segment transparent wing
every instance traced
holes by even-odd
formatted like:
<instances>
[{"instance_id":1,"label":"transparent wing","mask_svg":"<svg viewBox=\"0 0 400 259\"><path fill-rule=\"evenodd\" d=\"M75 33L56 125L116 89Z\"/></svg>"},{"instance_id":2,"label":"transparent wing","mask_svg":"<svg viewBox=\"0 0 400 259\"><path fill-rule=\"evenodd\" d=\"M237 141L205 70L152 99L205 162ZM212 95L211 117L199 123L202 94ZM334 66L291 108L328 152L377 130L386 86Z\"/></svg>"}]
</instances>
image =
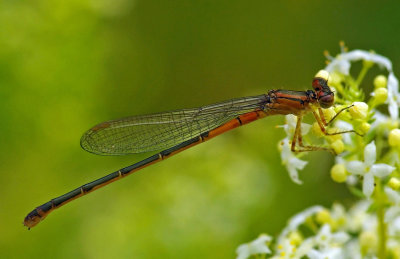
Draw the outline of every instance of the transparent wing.
<instances>
[{"instance_id":1,"label":"transparent wing","mask_svg":"<svg viewBox=\"0 0 400 259\"><path fill-rule=\"evenodd\" d=\"M258 96L239 98L198 108L172 111L147 115L135 116L104 122L99 124L86 132L81 139L81 144L82 148L92 153L104 155L119 155L145 152L164 149L171 147L177 144L190 139L215 128L227 122L240 115L254 110L263 108L266 102L266 95L260 95Z\"/></svg>"}]
</instances>

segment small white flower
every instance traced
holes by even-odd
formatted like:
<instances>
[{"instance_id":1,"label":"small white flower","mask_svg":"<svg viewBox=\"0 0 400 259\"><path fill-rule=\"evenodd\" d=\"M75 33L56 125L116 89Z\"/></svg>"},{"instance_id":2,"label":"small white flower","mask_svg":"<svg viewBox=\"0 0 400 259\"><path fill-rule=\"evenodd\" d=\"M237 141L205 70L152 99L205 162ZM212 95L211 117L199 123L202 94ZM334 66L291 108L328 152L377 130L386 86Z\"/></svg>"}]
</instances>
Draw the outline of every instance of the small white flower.
<instances>
[{"instance_id":1,"label":"small white flower","mask_svg":"<svg viewBox=\"0 0 400 259\"><path fill-rule=\"evenodd\" d=\"M368 208L371 206L371 202L366 200L361 200L361 201L357 203L349 210L348 215L346 222L346 229L351 232L357 232L371 230L376 229L376 219L374 215L367 213Z\"/></svg>"},{"instance_id":2,"label":"small white flower","mask_svg":"<svg viewBox=\"0 0 400 259\"><path fill-rule=\"evenodd\" d=\"M346 244L343 250L346 257L344 258L359 259L365 258L361 255L361 251L358 239L353 239L346 243Z\"/></svg>"},{"instance_id":3,"label":"small white flower","mask_svg":"<svg viewBox=\"0 0 400 259\"><path fill-rule=\"evenodd\" d=\"M400 216L398 217L397 217L393 220L389 222L388 223L388 232L389 236L400 236ZM399 244L399 242L395 242L397 243L398 246Z\"/></svg>"},{"instance_id":4,"label":"small white flower","mask_svg":"<svg viewBox=\"0 0 400 259\"><path fill-rule=\"evenodd\" d=\"M305 222L307 218L311 216L316 214L324 209L322 206L313 206L297 214L290 219L287 226L282 231L279 237L277 242L279 243L286 237L287 237L290 232L297 230L298 227Z\"/></svg>"},{"instance_id":5,"label":"small white flower","mask_svg":"<svg viewBox=\"0 0 400 259\"><path fill-rule=\"evenodd\" d=\"M332 233L331 229L329 224L324 224L321 228L319 232L315 238L314 237L315 243L314 241L315 248L307 254L310 258L314 259L322 259L327 258L331 259L338 258L343 258L342 251L341 247L351 238L348 234L344 232L340 232Z\"/></svg>"},{"instance_id":6,"label":"small white flower","mask_svg":"<svg viewBox=\"0 0 400 259\"><path fill-rule=\"evenodd\" d=\"M324 224L326 225L323 225L316 237L316 245L317 243L321 250L328 249L335 246L339 246L347 242L350 238L350 237L347 233L343 232L339 232L333 233L331 231L330 225L328 224Z\"/></svg>"},{"instance_id":7,"label":"small white flower","mask_svg":"<svg viewBox=\"0 0 400 259\"><path fill-rule=\"evenodd\" d=\"M297 249L296 248L295 244L294 244L287 238L282 240L281 241L277 246L276 253L279 254L279 258L282 259L297 258L295 253Z\"/></svg>"},{"instance_id":8,"label":"small white flower","mask_svg":"<svg viewBox=\"0 0 400 259\"><path fill-rule=\"evenodd\" d=\"M305 167L308 162L300 159L296 157L295 153L291 151L291 146L289 145L289 141L286 137L282 142L281 160L283 165L286 167L293 182L297 183L298 184L302 184L302 182L299 178L297 170L301 170Z\"/></svg>"},{"instance_id":9,"label":"small white flower","mask_svg":"<svg viewBox=\"0 0 400 259\"><path fill-rule=\"evenodd\" d=\"M389 105L388 109L392 120L398 120L399 118L400 95L399 90L399 84L398 80L394 74L392 69L392 65L391 61L387 58L378 54L361 50L353 50L353 51L341 53L336 56L336 58L332 58L331 62L324 69L331 73L337 71L345 75L349 75L350 68L352 62L360 60L371 61L380 66L384 68L389 72L387 85L388 91L388 101Z\"/></svg>"},{"instance_id":10,"label":"small white flower","mask_svg":"<svg viewBox=\"0 0 400 259\"><path fill-rule=\"evenodd\" d=\"M363 192L368 199L373 194L374 187L374 177L378 177L382 178L390 174L395 168L389 165L381 163L379 164L374 164L376 160L376 147L374 141L373 141L365 147L364 152L364 162L360 161L351 161L346 164L346 168L350 173L363 176Z\"/></svg>"},{"instance_id":11,"label":"small white flower","mask_svg":"<svg viewBox=\"0 0 400 259\"><path fill-rule=\"evenodd\" d=\"M292 139L295 132L297 121L297 116L293 115L294 114L290 114L285 116L286 123L283 127L288 137L288 138ZM304 135L308 133L311 127L312 126L306 123L301 123L301 129L302 135Z\"/></svg>"},{"instance_id":12,"label":"small white flower","mask_svg":"<svg viewBox=\"0 0 400 259\"><path fill-rule=\"evenodd\" d=\"M272 239L273 238L265 234L261 234L258 238L248 243L240 245L236 250L237 256L238 254L237 259L244 259L248 258L253 255L264 254L269 254L272 252L271 251L267 245Z\"/></svg>"},{"instance_id":13,"label":"small white flower","mask_svg":"<svg viewBox=\"0 0 400 259\"><path fill-rule=\"evenodd\" d=\"M384 219L386 223L393 221L396 217L400 216L400 193L388 187L385 187L385 192L389 200L392 204L387 210L385 214L385 218Z\"/></svg>"},{"instance_id":14,"label":"small white flower","mask_svg":"<svg viewBox=\"0 0 400 259\"><path fill-rule=\"evenodd\" d=\"M383 56L370 52L362 50L353 50L353 51L341 53L336 56L325 68L328 72L340 71L339 72L345 75L349 75L349 70L351 66L350 62L358 61L360 60L371 61L377 64L382 67L385 67L388 71L392 71L392 66L391 61L387 58Z\"/></svg>"}]
</instances>

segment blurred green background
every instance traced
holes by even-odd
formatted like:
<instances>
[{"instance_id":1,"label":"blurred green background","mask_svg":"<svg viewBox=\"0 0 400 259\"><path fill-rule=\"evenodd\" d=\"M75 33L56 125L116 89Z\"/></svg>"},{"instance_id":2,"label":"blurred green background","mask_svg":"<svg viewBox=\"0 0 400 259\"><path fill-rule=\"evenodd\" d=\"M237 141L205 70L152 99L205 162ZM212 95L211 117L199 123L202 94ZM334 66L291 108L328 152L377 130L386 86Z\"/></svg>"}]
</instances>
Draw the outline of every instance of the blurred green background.
<instances>
[{"instance_id":1,"label":"blurred green background","mask_svg":"<svg viewBox=\"0 0 400 259\"><path fill-rule=\"evenodd\" d=\"M274 88L307 90L315 73L326 65L322 52L327 49L335 54L339 51L338 42L343 39L350 48L372 49L392 59L396 73L400 75L400 3L385 1L175 1L110 0L38 1L1 1L0 6L0 106L1 125L0 164L0 258L233 258L238 245L253 239L263 232L277 234L291 215L313 204L329 206L335 201L349 202L351 196L343 185L333 183L328 174L333 158L330 154L319 152L307 155L310 162L300 176L304 182L303 186L294 185L280 161L276 143L285 136L283 130L274 127L283 123L283 117L267 118L231 132L191 149L56 210L44 221L29 231L22 224L23 218L35 207L76 187L145 158L149 154L119 157L96 156L82 150L79 145L80 136L92 126L103 121L131 115L194 107L241 96L260 94Z\"/></svg>"}]
</instances>

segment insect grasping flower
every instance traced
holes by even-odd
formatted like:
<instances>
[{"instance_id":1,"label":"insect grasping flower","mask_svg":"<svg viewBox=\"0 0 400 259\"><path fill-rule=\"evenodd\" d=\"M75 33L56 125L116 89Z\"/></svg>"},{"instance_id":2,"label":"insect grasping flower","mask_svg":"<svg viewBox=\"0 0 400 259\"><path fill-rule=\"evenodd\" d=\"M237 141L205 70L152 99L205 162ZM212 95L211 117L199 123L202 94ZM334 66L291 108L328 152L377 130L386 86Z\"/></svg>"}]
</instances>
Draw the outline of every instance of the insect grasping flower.
<instances>
[{"instance_id":1,"label":"insect grasping flower","mask_svg":"<svg viewBox=\"0 0 400 259\"><path fill-rule=\"evenodd\" d=\"M373 141L365 147L364 152L364 162L360 161L351 161L346 164L347 171L353 174L363 176L363 194L369 199L374 190L374 177L382 178L389 175L395 168L389 165L381 163L377 164L373 164L376 162L376 147L374 141Z\"/></svg>"}]
</instances>

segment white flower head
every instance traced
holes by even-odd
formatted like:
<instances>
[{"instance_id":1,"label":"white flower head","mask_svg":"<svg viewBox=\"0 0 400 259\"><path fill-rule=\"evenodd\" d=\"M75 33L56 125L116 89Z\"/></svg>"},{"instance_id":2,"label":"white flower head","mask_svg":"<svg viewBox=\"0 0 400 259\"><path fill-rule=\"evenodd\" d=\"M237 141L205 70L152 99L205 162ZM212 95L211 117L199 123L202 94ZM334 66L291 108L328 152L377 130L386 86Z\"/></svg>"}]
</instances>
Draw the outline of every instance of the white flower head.
<instances>
[{"instance_id":1,"label":"white flower head","mask_svg":"<svg viewBox=\"0 0 400 259\"><path fill-rule=\"evenodd\" d=\"M291 147L287 138L285 138L282 142L281 160L283 165L285 165L293 182L297 183L298 184L302 184L302 182L299 178L298 174L298 170L300 170L304 169L304 168L308 162L300 159L296 157L295 153L291 151Z\"/></svg>"},{"instance_id":2,"label":"white flower head","mask_svg":"<svg viewBox=\"0 0 400 259\"><path fill-rule=\"evenodd\" d=\"M321 228L319 232L316 237L316 242L321 249L321 250L328 249L331 247L338 246L343 244L347 242L350 238L350 237L347 233L343 232L339 232L333 233L331 231L330 224L326 224L321 227Z\"/></svg>"},{"instance_id":3,"label":"white flower head","mask_svg":"<svg viewBox=\"0 0 400 259\"><path fill-rule=\"evenodd\" d=\"M316 214L324 209L322 206L313 206L311 207L306 209L292 217L289 221L287 227L282 230L280 235L278 238L278 244L281 243L284 238L286 238L289 233L293 231L297 230L298 227L305 222L307 218L311 216Z\"/></svg>"},{"instance_id":4,"label":"white flower head","mask_svg":"<svg viewBox=\"0 0 400 259\"><path fill-rule=\"evenodd\" d=\"M387 85L388 91L388 109L392 120L398 120L399 118L400 95L399 90L399 84L398 80L394 74L392 69L392 65L391 61L387 58L381 55L375 53L362 50L352 50L354 51L339 53L335 58L331 58L331 62L324 69L331 73L336 71L340 73L345 75L349 75L350 68L351 66L351 62L362 60L366 61L370 61L385 69L389 72Z\"/></svg>"},{"instance_id":5,"label":"white flower head","mask_svg":"<svg viewBox=\"0 0 400 259\"><path fill-rule=\"evenodd\" d=\"M349 241L350 237L347 233L340 231L332 234L331 229L329 224L324 224L321 228L319 232L314 239L314 248L307 254L310 258L321 259L327 258L332 259L338 258L343 258L343 255L341 251L341 247L348 241Z\"/></svg>"},{"instance_id":6,"label":"white flower head","mask_svg":"<svg viewBox=\"0 0 400 259\"><path fill-rule=\"evenodd\" d=\"M271 252L267 244L268 243L273 239L269 236L265 234L261 234L258 238L248 243L240 245L236 250L237 256L238 254L237 259L245 259L251 257L252 255L265 254L270 254Z\"/></svg>"},{"instance_id":7,"label":"white flower head","mask_svg":"<svg viewBox=\"0 0 400 259\"><path fill-rule=\"evenodd\" d=\"M389 165L381 163L379 164L375 164L376 160L376 147L374 141L373 141L365 147L364 152L364 162L360 161L351 161L346 164L346 168L350 173L363 176L363 192L366 197L370 198L374 190L374 177L382 178L390 174L395 168Z\"/></svg>"}]
</instances>

